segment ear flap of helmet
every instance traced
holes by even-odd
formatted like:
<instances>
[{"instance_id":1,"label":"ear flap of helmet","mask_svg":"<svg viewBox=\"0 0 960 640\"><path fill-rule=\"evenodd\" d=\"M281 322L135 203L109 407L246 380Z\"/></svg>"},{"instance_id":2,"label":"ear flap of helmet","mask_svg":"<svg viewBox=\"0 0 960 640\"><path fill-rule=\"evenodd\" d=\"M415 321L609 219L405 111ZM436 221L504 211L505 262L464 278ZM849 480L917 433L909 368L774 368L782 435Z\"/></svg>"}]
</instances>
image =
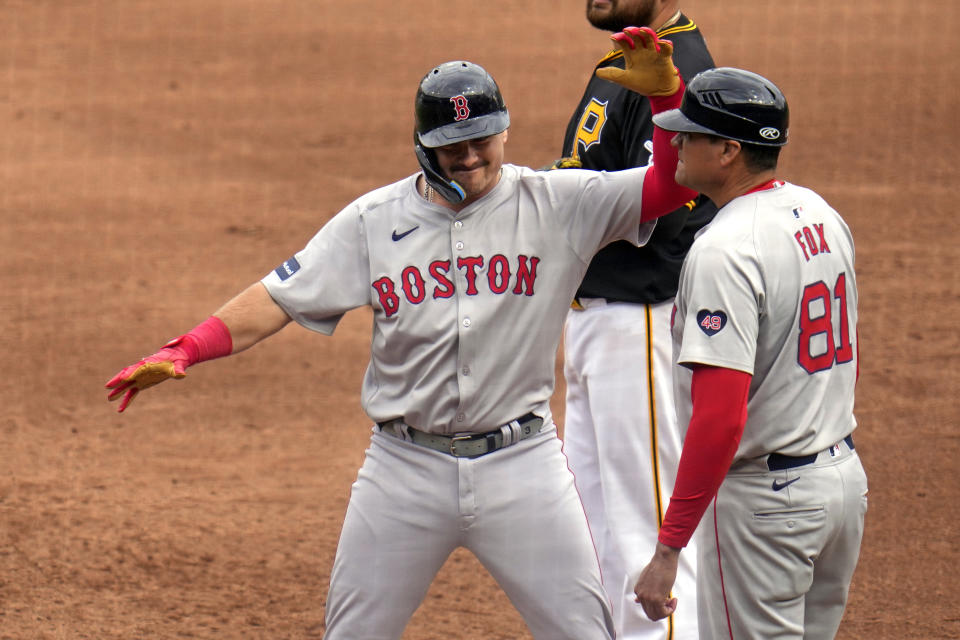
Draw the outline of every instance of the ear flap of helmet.
<instances>
[{"instance_id":1,"label":"ear flap of helmet","mask_svg":"<svg viewBox=\"0 0 960 640\"><path fill-rule=\"evenodd\" d=\"M414 130L414 147L418 161L424 173L425 180L433 188L447 201L454 204L462 202L467 194L456 181L446 179L441 170L434 150L423 146L420 141L418 132Z\"/></svg>"}]
</instances>

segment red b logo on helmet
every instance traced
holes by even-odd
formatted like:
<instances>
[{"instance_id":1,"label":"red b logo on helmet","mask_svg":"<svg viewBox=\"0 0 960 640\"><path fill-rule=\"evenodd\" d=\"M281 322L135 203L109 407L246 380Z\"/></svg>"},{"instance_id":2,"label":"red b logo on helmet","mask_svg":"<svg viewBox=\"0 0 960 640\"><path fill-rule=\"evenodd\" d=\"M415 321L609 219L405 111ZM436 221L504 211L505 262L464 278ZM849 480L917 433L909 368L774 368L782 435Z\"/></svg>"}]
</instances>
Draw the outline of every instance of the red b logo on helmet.
<instances>
[{"instance_id":1,"label":"red b logo on helmet","mask_svg":"<svg viewBox=\"0 0 960 640\"><path fill-rule=\"evenodd\" d=\"M460 121L464 120L469 117L470 111L467 100L464 95L458 95L449 99L454 104L455 114L454 121Z\"/></svg>"}]
</instances>

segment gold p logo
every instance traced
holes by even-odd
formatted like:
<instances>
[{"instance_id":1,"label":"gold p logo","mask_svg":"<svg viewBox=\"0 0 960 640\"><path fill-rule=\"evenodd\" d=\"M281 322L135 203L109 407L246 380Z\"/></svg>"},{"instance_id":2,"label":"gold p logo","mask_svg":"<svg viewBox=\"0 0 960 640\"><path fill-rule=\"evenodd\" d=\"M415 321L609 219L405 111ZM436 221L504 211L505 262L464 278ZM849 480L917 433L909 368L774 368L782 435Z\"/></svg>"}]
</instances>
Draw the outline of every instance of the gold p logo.
<instances>
[{"instance_id":1,"label":"gold p logo","mask_svg":"<svg viewBox=\"0 0 960 640\"><path fill-rule=\"evenodd\" d=\"M578 157L581 144L585 152L592 144L599 143L602 129L607 119L606 110L608 101L601 102L594 96L584 110L578 125L573 152L573 157Z\"/></svg>"}]
</instances>

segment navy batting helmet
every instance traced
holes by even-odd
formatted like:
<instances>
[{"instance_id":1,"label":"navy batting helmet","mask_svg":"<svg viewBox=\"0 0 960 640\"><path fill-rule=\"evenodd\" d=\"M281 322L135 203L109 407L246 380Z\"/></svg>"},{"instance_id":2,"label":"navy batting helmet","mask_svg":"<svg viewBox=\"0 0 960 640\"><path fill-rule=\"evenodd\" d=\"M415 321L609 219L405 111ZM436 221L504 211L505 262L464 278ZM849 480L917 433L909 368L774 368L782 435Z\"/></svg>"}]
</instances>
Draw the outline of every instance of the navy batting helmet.
<instances>
[{"instance_id":1,"label":"navy batting helmet","mask_svg":"<svg viewBox=\"0 0 960 640\"><path fill-rule=\"evenodd\" d=\"M654 115L653 122L662 129L669 131L709 134L754 145L779 147L787 144L789 115L787 101L778 87L758 74L736 68L722 67L704 71L696 75L687 85L680 108Z\"/></svg>"},{"instance_id":2,"label":"navy batting helmet","mask_svg":"<svg viewBox=\"0 0 960 640\"><path fill-rule=\"evenodd\" d=\"M460 185L444 176L437 162L433 148L501 133L510 126L509 114L496 82L481 66L465 61L451 61L439 65L426 74L421 81L416 95L414 144L418 159L427 181L447 200L454 203L462 201L465 195Z\"/></svg>"}]
</instances>

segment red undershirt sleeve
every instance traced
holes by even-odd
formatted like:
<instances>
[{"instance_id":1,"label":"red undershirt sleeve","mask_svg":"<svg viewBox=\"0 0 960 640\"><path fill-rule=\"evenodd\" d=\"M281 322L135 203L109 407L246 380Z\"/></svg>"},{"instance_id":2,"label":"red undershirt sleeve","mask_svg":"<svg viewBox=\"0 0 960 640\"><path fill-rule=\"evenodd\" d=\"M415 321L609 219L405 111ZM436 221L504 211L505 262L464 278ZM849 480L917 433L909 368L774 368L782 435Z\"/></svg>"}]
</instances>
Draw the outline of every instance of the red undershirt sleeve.
<instances>
[{"instance_id":1,"label":"red undershirt sleeve","mask_svg":"<svg viewBox=\"0 0 960 640\"><path fill-rule=\"evenodd\" d=\"M740 442L747 416L747 403L751 374L736 370L702 365L696 365L693 370L691 393L693 406L692 415L683 446L674 489L659 535L659 542L678 549L686 546L697 527L707 507L716 494L729 468Z\"/></svg>"},{"instance_id":2,"label":"red undershirt sleeve","mask_svg":"<svg viewBox=\"0 0 960 640\"><path fill-rule=\"evenodd\" d=\"M643 211L642 222L646 222L674 211L697 196L696 192L675 183L675 173L678 162L677 151L670 142L675 134L655 126L652 141L653 147L652 156L654 163L648 170L645 177L642 192ZM685 89L682 77L678 91L673 96L650 96L651 112L656 114L679 107Z\"/></svg>"}]
</instances>

